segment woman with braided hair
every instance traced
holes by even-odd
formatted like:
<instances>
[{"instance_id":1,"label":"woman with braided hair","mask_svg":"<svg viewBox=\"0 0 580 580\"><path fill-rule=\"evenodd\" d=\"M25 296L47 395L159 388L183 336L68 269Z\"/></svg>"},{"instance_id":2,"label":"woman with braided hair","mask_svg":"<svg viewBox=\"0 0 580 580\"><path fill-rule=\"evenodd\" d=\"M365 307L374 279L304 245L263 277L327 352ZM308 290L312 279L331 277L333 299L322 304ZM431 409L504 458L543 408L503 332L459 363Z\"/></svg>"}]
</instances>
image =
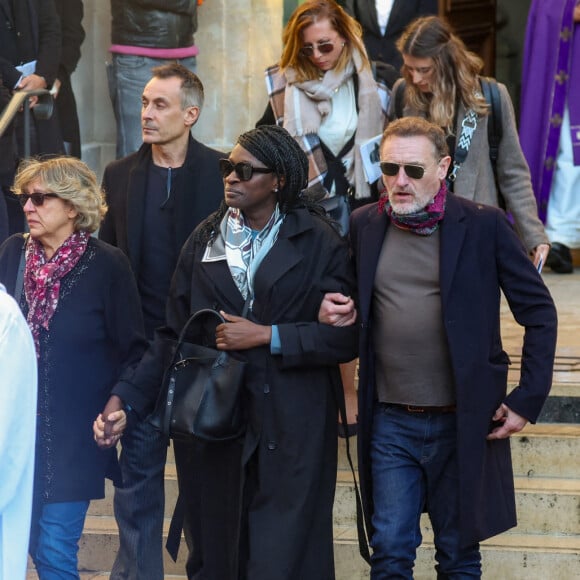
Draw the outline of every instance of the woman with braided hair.
<instances>
[{"instance_id":1,"label":"woman with braided hair","mask_svg":"<svg viewBox=\"0 0 580 580\"><path fill-rule=\"evenodd\" d=\"M318 323L318 311L325 292L351 293L354 282L345 242L317 207L311 207L300 196L307 183L308 159L287 130L274 125L257 128L240 136L229 157L220 162L224 183L224 203L197 228L184 245L174 276L167 307L167 326L157 331L156 338L135 374L113 390L143 418L156 398L163 371L163 339L175 339L192 313L205 307L219 310L227 322L216 327L216 348L239 353L247 360L243 406L247 419L247 433L237 440L217 443L197 442L174 445L181 499L183 503L185 536L190 550L187 565L188 579L332 580L334 576L332 513L337 463L337 408L343 397L338 364L356 356L357 334L356 325L340 328ZM250 305L247 317L242 316L245 304Z\"/></svg>"}]
</instances>

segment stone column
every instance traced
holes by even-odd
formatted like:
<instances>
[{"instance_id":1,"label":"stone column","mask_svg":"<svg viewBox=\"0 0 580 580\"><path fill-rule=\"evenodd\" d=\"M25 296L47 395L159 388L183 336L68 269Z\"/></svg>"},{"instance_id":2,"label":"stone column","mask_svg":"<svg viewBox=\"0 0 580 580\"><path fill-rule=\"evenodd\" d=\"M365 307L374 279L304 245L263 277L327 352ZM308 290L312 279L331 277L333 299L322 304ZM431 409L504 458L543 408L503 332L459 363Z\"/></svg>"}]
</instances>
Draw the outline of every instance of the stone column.
<instances>
[{"instance_id":1,"label":"stone column","mask_svg":"<svg viewBox=\"0 0 580 580\"><path fill-rule=\"evenodd\" d=\"M263 71L265 67L276 62L280 55L283 5L282 0L205 0L199 11L199 26L195 41L200 49L197 71L205 87L205 107L193 134L201 141L224 151L230 150L239 133L253 127L264 111L267 101ZM108 0L84 0L85 16L83 23L87 36L82 48L82 57L77 70L73 76L73 86L77 97L81 126L81 137L83 145L83 158L100 176L105 165L114 158L116 128L108 91L105 63L109 59L108 47L110 43L110 5Z\"/></svg>"},{"instance_id":2,"label":"stone column","mask_svg":"<svg viewBox=\"0 0 580 580\"><path fill-rule=\"evenodd\" d=\"M240 133L252 128L263 113L268 101L264 78L264 69L278 60L281 52L282 12L282 0L205 0L199 11L199 25L196 41L200 48L198 59L198 73L205 87L205 106L194 133L202 142L214 144L218 148L229 149Z\"/></svg>"}]
</instances>

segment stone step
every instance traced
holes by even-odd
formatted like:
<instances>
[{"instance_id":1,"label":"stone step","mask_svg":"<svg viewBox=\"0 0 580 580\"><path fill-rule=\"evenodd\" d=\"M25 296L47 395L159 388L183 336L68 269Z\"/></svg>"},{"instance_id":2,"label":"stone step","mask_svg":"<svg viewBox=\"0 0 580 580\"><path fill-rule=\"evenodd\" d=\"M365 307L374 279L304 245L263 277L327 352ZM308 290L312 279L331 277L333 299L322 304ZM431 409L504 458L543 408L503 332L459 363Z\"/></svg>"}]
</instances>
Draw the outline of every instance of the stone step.
<instances>
[{"instance_id":1,"label":"stone step","mask_svg":"<svg viewBox=\"0 0 580 580\"><path fill-rule=\"evenodd\" d=\"M518 530L527 533L548 533L553 530L568 534L580 534L580 519L577 508L580 504L580 479L572 479L549 477L533 477L515 476L515 483L518 514ZM338 525L353 525L356 517L356 507L353 494L354 490L351 471L339 470L337 474L337 484L334 511L334 522ZM165 483L166 497L165 516L171 517L177 496L177 483L173 466L168 466L166 470L166 479ZM107 497L103 500L90 502L89 515L99 517L113 515L112 500L113 488L107 485Z\"/></svg>"},{"instance_id":2,"label":"stone step","mask_svg":"<svg viewBox=\"0 0 580 580\"><path fill-rule=\"evenodd\" d=\"M514 472L515 476L538 477L557 477L574 479L580 479L580 429L580 424L539 423L535 425L527 425L522 432L513 435L511 444Z\"/></svg>"},{"instance_id":3,"label":"stone step","mask_svg":"<svg viewBox=\"0 0 580 580\"><path fill-rule=\"evenodd\" d=\"M526 479L530 480L530 485L541 485L533 482L546 477L548 483L555 478L572 479L580 479L580 425L574 424L548 424L528 425L523 432L512 436L512 452L514 471L520 482L519 488L523 488ZM166 465L165 480L166 503L164 512L168 518L171 514L177 497L176 469L171 452ZM103 516L113 514L113 485L108 481L106 482L106 499L91 502L88 515ZM339 476L350 482L351 477L346 458L345 441L341 439L339 443ZM351 454L356 467L356 437L350 440ZM553 495L545 497L552 497L559 492L554 491Z\"/></svg>"},{"instance_id":4,"label":"stone step","mask_svg":"<svg viewBox=\"0 0 580 580\"><path fill-rule=\"evenodd\" d=\"M580 478L580 431L580 424L546 423L539 423L535 425L528 424L521 433L513 435L511 443L514 472L515 476L538 477L545 477ZM348 470L345 441L339 439L339 469ZM350 443L351 455L356 468L357 463L356 438L351 438Z\"/></svg>"},{"instance_id":5,"label":"stone step","mask_svg":"<svg viewBox=\"0 0 580 580\"><path fill-rule=\"evenodd\" d=\"M118 548L118 532L116 522L113 516L95 516L89 515L86 519L84 528L80 543L79 556L79 570L111 570ZM166 575L184 575L187 548L183 539L176 562L175 563L164 549L164 568ZM164 544L166 539L170 521L168 517L164 519Z\"/></svg>"},{"instance_id":6,"label":"stone step","mask_svg":"<svg viewBox=\"0 0 580 580\"><path fill-rule=\"evenodd\" d=\"M521 534L516 532L501 534L482 543L483 575L488 578L507 580L543 580L547 578L566 580L578 579L580 568L580 535ZM100 517L89 516L87 520L79 553L79 563L83 580L101 580L103 573L88 572L92 570L107 570L111 567L118 544L114 519L110 517ZM368 580L368 567L359 555L355 526L337 525L334 531L337 580ZM414 576L415 580L431 580L434 576L432 530L422 521L423 544L419 550ZM173 563L168 556L165 560L167 578L182 578L186 548L182 546L177 564ZM29 580L36 578L31 572Z\"/></svg>"},{"instance_id":7,"label":"stone step","mask_svg":"<svg viewBox=\"0 0 580 580\"><path fill-rule=\"evenodd\" d=\"M80 571L80 580L109 580L110 576L110 571ZM164 574L164 580L187 580L187 575L176 575ZM39 580L38 575L35 570L31 569L27 571L26 580Z\"/></svg>"},{"instance_id":8,"label":"stone step","mask_svg":"<svg viewBox=\"0 0 580 580\"><path fill-rule=\"evenodd\" d=\"M580 536L504 533L481 543L483 578L507 580L544 580L551 578L562 580L578 580L580 576ZM335 560L338 580L368 580L369 568L359 555L355 528L351 526L343 526L335 528ZM418 551L414 574L414 580L433 580L436 575L434 568L434 549L430 530L423 529L423 543Z\"/></svg>"},{"instance_id":9,"label":"stone step","mask_svg":"<svg viewBox=\"0 0 580 580\"><path fill-rule=\"evenodd\" d=\"M515 484L518 521L517 532L524 534L548 534L556 531L560 534L575 535L580 536L580 514L579 510L580 502L580 479L542 478L535 478L515 477ZM356 522L356 508L352 475L348 472L344 471L338 473L333 519L335 525L355 526ZM423 526L430 529L428 517L423 515Z\"/></svg>"}]
</instances>

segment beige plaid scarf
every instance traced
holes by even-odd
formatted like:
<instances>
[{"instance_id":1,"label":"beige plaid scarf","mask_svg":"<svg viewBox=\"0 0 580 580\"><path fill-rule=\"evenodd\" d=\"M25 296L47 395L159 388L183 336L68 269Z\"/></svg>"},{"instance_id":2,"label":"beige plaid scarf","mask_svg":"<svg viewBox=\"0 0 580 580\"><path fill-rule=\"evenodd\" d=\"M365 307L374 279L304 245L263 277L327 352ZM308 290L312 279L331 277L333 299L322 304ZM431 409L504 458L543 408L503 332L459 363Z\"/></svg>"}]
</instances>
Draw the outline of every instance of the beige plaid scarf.
<instances>
[{"instance_id":1,"label":"beige plaid scarf","mask_svg":"<svg viewBox=\"0 0 580 580\"><path fill-rule=\"evenodd\" d=\"M337 88L351 79L356 70L358 77L358 91L357 95L358 113L358 121L354 147L342 159L355 161L347 164L349 168L345 177L355 188L355 198L362 198L370 196L370 188L365 177L360 150L360 145L379 134L383 131L385 119L377 89L370 67L363 67L363 61L360 52L353 50L352 59L343 71L328 70L320 80L311 80L300 83L296 82L296 71L290 67L284 71L287 83L284 98L284 126L297 140L305 151L309 151L308 137L317 134L324 117L330 113L332 96Z\"/></svg>"}]
</instances>

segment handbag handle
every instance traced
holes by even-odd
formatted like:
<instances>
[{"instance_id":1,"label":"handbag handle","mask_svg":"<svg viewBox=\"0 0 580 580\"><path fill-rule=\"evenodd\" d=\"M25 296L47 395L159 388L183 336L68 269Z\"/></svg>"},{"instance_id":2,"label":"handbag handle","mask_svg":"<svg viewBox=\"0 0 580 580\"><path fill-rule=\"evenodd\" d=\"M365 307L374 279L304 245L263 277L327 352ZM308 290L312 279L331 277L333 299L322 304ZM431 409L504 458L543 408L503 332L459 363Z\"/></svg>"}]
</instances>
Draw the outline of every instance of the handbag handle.
<instances>
[{"instance_id":1,"label":"handbag handle","mask_svg":"<svg viewBox=\"0 0 580 580\"><path fill-rule=\"evenodd\" d=\"M205 316L211 316L216 318L219 323L224 323L226 322L220 313L215 310L208 308L204 309L201 309L195 312L187 321L181 331L178 338L176 347L170 364L168 368L172 366L175 362L188 331L194 322L199 321L199 319Z\"/></svg>"},{"instance_id":2,"label":"handbag handle","mask_svg":"<svg viewBox=\"0 0 580 580\"><path fill-rule=\"evenodd\" d=\"M203 316L210 315L218 319L218 323L224 323L226 322L222 315L218 311L211 309L207 308L196 311L193 315L192 314L184 326L178 338L178 342L180 345L183 341L189 328L195 321Z\"/></svg>"}]
</instances>

